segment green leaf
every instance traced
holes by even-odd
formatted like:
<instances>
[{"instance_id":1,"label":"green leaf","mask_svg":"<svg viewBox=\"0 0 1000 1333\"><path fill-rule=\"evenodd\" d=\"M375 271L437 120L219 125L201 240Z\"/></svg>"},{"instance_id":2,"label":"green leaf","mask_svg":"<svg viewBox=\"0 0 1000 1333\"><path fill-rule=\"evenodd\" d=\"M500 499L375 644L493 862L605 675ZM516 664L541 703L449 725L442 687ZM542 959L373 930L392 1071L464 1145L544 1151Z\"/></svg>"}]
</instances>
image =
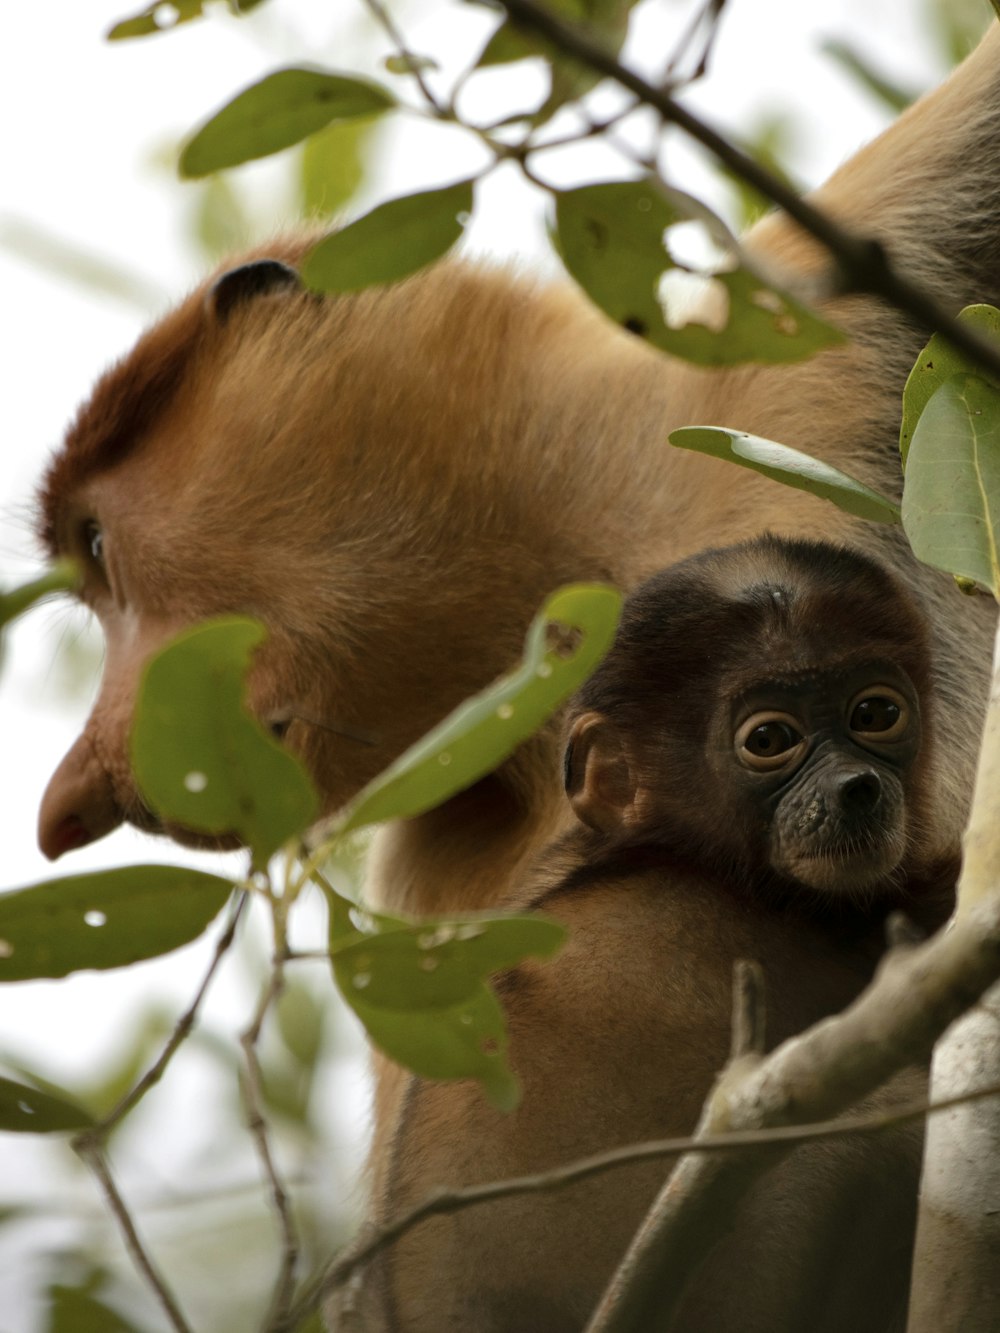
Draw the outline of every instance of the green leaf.
<instances>
[{"instance_id":1,"label":"green leaf","mask_svg":"<svg viewBox=\"0 0 1000 1333\"><path fill-rule=\"evenodd\" d=\"M79 577L77 568L70 560L59 561L37 579L5 592L0 592L0 628L22 614L41 599L54 593L72 590L77 585Z\"/></svg>"},{"instance_id":2,"label":"green leaf","mask_svg":"<svg viewBox=\"0 0 1000 1333\"><path fill-rule=\"evenodd\" d=\"M867 91L886 106L896 116L903 112L915 99L918 93L914 90L903 87L880 72L864 52L854 44L835 39L828 39L821 44L821 51L833 59Z\"/></svg>"},{"instance_id":3,"label":"green leaf","mask_svg":"<svg viewBox=\"0 0 1000 1333\"><path fill-rule=\"evenodd\" d=\"M843 510L868 521L897 524L901 521L900 509L894 502L832 466L788 446L739 431L712 427L691 427L676 430L668 436L672 445L739 464L796 489L803 490L827 500Z\"/></svg>"},{"instance_id":4,"label":"green leaf","mask_svg":"<svg viewBox=\"0 0 1000 1333\"><path fill-rule=\"evenodd\" d=\"M301 271L306 285L323 292L347 292L400 280L444 255L460 238L470 218L473 205L473 180L466 180L447 187L409 195L386 202L350 224L322 239L306 256Z\"/></svg>"},{"instance_id":5,"label":"green leaf","mask_svg":"<svg viewBox=\"0 0 1000 1333\"><path fill-rule=\"evenodd\" d=\"M949 379L934 392L919 417L911 440L902 503L903 526L915 555L925 563L975 581L1000 597L1000 390L978 377L962 374Z\"/></svg>"},{"instance_id":6,"label":"green leaf","mask_svg":"<svg viewBox=\"0 0 1000 1333\"><path fill-rule=\"evenodd\" d=\"M789 296L768 285L744 267L712 275L721 309L716 328L694 320L678 328L667 325L661 305L660 286L664 273L679 266L670 257L663 238L667 228L693 217L704 222L706 210L678 192L667 193L648 181L616 181L590 185L556 194L556 242L565 266L595 304L619 324L660 349L701 365L722 365L751 361L774 363L804 359L821 348L844 341L842 335Z\"/></svg>"},{"instance_id":7,"label":"green leaf","mask_svg":"<svg viewBox=\"0 0 1000 1333\"><path fill-rule=\"evenodd\" d=\"M233 887L229 880L181 866L142 865L52 880L0 895L0 982L45 977L60 977L82 969L111 969L166 953L198 937L225 903Z\"/></svg>"},{"instance_id":8,"label":"green leaf","mask_svg":"<svg viewBox=\"0 0 1000 1333\"><path fill-rule=\"evenodd\" d=\"M991 383L990 377L957 350L941 334L935 334L921 352L906 381L903 396L903 410L900 434L900 450L904 468L907 464L910 444L919 419L931 396L948 380L957 374L973 374ZM990 305L970 305L961 311L958 318L968 324L985 338L1000 343L1000 310Z\"/></svg>"},{"instance_id":9,"label":"green leaf","mask_svg":"<svg viewBox=\"0 0 1000 1333\"><path fill-rule=\"evenodd\" d=\"M59 1132L83 1129L91 1125L93 1120L89 1113L66 1096L59 1096L0 1076L0 1132L41 1133Z\"/></svg>"},{"instance_id":10,"label":"green leaf","mask_svg":"<svg viewBox=\"0 0 1000 1333\"><path fill-rule=\"evenodd\" d=\"M198 177L281 151L317 132L333 122L371 116L385 111L397 104L390 91L373 82L302 67L276 71L237 95L196 132L181 154L180 170L183 177Z\"/></svg>"},{"instance_id":11,"label":"green leaf","mask_svg":"<svg viewBox=\"0 0 1000 1333\"><path fill-rule=\"evenodd\" d=\"M414 816L437 805L489 773L540 727L592 672L613 641L622 599L614 589L601 585L568 585L550 596L532 622L520 668L462 704L362 790L346 812L338 833L383 820Z\"/></svg>"},{"instance_id":12,"label":"green leaf","mask_svg":"<svg viewBox=\"0 0 1000 1333\"><path fill-rule=\"evenodd\" d=\"M266 634L260 622L232 617L208 622L178 636L146 665L140 685L131 736L131 757L138 784L146 800L162 818L199 832L217 835L236 835L253 850L256 865L264 864L280 846L315 820L319 806L310 780L297 760L264 732L243 706L244 679L252 651Z\"/></svg>"},{"instance_id":13,"label":"green leaf","mask_svg":"<svg viewBox=\"0 0 1000 1333\"><path fill-rule=\"evenodd\" d=\"M198 190L193 221L194 233L203 251L211 260L218 260L238 249L252 230L252 225L239 194L233 186L231 177L214 175L202 182Z\"/></svg>"},{"instance_id":14,"label":"green leaf","mask_svg":"<svg viewBox=\"0 0 1000 1333\"><path fill-rule=\"evenodd\" d=\"M500 1111L515 1110L520 1098L520 1087L507 1062L507 1037L502 1010L493 992L484 985L469 998L450 1008L427 1013L416 1013L403 1009L381 1009L367 1004L363 998L353 995L347 998L373 1043L392 1059L422 1077L434 1079L474 1078L480 1082L489 1101Z\"/></svg>"},{"instance_id":15,"label":"green leaf","mask_svg":"<svg viewBox=\"0 0 1000 1333\"><path fill-rule=\"evenodd\" d=\"M203 16L205 0L157 0L134 16L115 23L106 35L109 42L159 34Z\"/></svg>"},{"instance_id":16,"label":"green leaf","mask_svg":"<svg viewBox=\"0 0 1000 1333\"><path fill-rule=\"evenodd\" d=\"M46 1333L138 1333L137 1326L126 1321L96 1296L95 1292L103 1283L103 1274L95 1273L82 1286L71 1286L55 1283L50 1286L48 1293L50 1302L49 1317Z\"/></svg>"},{"instance_id":17,"label":"green leaf","mask_svg":"<svg viewBox=\"0 0 1000 1333\"><path fill-rule=\"evenodd\" d=\"M544 104L532 118L535 124L541 123L567 102L582 96L604 77L568 56L560 47L534 32L520 28L508 18L494 32L476 62L477 68L487 68L537 56L545 60L550 69L551 87ZM582 33L597 40L611 55L619 52L626 36L630 14L637 0L549 0L546 9Z\"/></svg>"},{"instance_id":18,"label":"green leaf","mask_svg":"<svg viewBox=\"0 0 1000 1333\"><path fill-rule=\"evenodd\" d=\"M331 961L338 987L364 1025L373 1042L389 1056L421 1076L436 1079L477 1078L491 1101L500 1109L512 1109L521 1094L506 1060L507 1038L502 1009L485 978L515 966L528 957L550 958L566 939L564 927L540 917L471 915L447 920L411 921L357 911L324 885L330 912Z\"/></svg>"},{"instance_id":19,"label":"green leaf","mask_svg":"<svg viewBox=\"0 0 1000 1333\"><path fill-rule=\"evenodd\" d=\"M300 178L300 210L307 217L324 217L342 210L356 194L365 177L365 155L375 122L369 119L356 119L332 124L306 140L302 150Z\"/></svg>"},{"instance_id":20,"label":"green leaf","mask_svg":"<svg viewBox=\"0 0 1000 1333\"><path fill-rule=\"evenodd\" d=\"M333 946L331 951L339 983L349 995L363 989L364 1002L381 1008L423 1010L451 1007L474 994L483 977L511 968L528 956L549 957L557 951L566 936L562 926L538 916L499 916L471 915L440 920L400 921L382 926L377 933ZM362 987L357 984L358 976L365 978Z\"/></svg>"}]
</instances>

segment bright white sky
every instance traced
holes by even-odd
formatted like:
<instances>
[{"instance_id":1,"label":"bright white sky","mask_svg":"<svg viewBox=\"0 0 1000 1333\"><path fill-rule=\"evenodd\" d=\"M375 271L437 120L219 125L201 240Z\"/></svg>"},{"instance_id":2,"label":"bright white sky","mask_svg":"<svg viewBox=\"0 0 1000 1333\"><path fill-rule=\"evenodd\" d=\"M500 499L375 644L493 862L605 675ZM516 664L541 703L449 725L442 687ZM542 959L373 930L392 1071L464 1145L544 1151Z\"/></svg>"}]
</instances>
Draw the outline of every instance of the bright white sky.
<instances>
[{"instance_id":1,"label":"bright white sky","mask_svg":"<svg viewBox=\"0 0 1000 1333\"><path fill-rule=\"evenodd\" d=\"M274 65L312 59L337 68L330 15L342 15L348 6L315 0L271 0L252 21L231 21L219 4L215 18L154 39L109 45L101 37L111 21L135 11L126 0L22 0L5 4L0 52L0 124L4 125L0 197L0 342L3 372L0 413L0 585L28 575L36 567L29 520L32 491L47 456L97 372L130 345L145 321L198 276L184 228L192 197L153 162L208 112ZM688 99L720 125L745 129L761 107L795 107L801 115L792 167L813 185L884 124L883 111L817 50L823 37L850 38L899 81L920 88L938 79L940 68L921 35L925 0L830 0L820 7L793 0L730 0L710 75ZM36 810L46 779L83 722L87 700L69 695L49 660L67 625L66 611L37 611L11 636L0 693L0 735L3 739L1 888L30 884L52 873L33 845ZM13 1051L52 1074L84 1068L112 1042L132 997L188 996L201 965L197 948L123 975L9 987L0 996L0 1052ZM150 290L147 310L106 298L28 262L12 250L29 227L131 271ZM471 158L452 132L401 133L389 147L377 191L387 195L460 174ZM543 249L532 203L500 181L483 198L490 217L469 238L475 252L536 260ZM442 20L429 0L394 6L418 51L485 30L483 11L458 6ZM173 850L125 831L66 860L63 872L173 856ZM662 0L644 13L636 51L653 57L669 48L693 4ZM265 233L291 221L266 203L277 177L268 167L250 169L265 215ZM675 183L698 191L705 174L687 153L673 155ZM0 1139L0 1179L25 1152L23 1142ZM11 1310L0 1261L0 1310Z\"/></svg>"}]
</instances>

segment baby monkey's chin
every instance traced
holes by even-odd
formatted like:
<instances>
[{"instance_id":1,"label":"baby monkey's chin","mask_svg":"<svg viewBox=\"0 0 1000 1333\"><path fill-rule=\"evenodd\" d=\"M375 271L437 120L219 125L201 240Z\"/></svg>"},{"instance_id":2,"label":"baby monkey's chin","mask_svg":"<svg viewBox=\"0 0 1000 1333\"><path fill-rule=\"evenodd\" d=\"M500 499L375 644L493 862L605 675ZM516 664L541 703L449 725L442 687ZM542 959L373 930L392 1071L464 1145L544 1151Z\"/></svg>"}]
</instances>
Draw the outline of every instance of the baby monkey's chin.
<instances>
[{"instance_id":1,"label":"baby monkey's chin","mask_svg":"<svg viewBox=\"0 0 1000 1333\"><path fill-rule=\"evenodd\" d=\"M905 838L900 834L881 839L876 843L859 848L850 846L829 846L812 852L785 859L779 868L792 879L824 895L846 899L854 897L870 899L898 884L900 867L905 849Z\"/></svg>"}]
</instances>

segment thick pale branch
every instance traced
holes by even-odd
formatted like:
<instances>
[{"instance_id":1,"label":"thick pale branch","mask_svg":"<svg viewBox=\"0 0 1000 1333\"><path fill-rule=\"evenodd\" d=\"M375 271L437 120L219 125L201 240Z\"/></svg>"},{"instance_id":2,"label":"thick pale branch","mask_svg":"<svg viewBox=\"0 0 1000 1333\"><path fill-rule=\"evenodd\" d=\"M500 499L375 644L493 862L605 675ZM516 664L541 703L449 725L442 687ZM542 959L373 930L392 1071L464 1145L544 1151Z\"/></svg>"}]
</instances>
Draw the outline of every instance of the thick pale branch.
<instances>
[{"instance_id":1,"label":"thick pale branch","mask_svg":"<svg viewBox=\"0 0 1000 1333\"><path fill-rule=\"evenodd\" d=\"M848 1009L787 1042L747 1070L747 1061L739 1061L726 1071L705 1107L700 1133L808 1122L839 1113L871 1093L901 1068L927 1059L941 1033L975 1003L1000 975L1000 901L991 901L970 911L923 946L889 954L872 985ZM612 1280L587 1333L642 1333L653 1301L663 1322L699 1261L718 1237L719 1217L726 1217L751 1183L789 1149L760 1145L737 1157L686 1155L678 1164Z\"/></svg>"}]
</instances>

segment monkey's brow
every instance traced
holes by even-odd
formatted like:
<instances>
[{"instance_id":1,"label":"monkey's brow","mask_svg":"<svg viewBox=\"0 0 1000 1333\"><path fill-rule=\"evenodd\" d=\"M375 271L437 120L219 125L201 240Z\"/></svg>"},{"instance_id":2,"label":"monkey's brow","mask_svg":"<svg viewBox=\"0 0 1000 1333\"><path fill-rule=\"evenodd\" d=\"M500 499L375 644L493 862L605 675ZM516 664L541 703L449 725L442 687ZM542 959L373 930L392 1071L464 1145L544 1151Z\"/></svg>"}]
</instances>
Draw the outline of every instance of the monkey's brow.
<instances>
[{"instance_id":1,"label":"monkey's brow","mask_svg":"<svg viewBox=\"0 0 1000 1333\"><path fill-rule=\"evenodd\" d=\"M353 740L365 745L376 746L379 742L379 738L369 733L362 732L336 724L326 722L300 713L291 715L298 721L313 726L344 738Z\"/></svg>"}]
</instances>

